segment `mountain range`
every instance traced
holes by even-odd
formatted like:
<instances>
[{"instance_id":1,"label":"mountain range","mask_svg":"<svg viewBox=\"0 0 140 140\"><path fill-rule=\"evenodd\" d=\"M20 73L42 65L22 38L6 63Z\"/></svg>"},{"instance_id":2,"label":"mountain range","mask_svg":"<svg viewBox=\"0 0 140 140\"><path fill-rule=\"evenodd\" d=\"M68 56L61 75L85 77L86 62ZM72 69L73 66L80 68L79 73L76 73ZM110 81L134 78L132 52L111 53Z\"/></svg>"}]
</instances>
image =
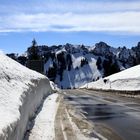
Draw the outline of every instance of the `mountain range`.
<instances>
[{"instance_id":1,"label":"mountain range","mask_svg":"<svg viewBox=\"0 0 140 140\"><path fill-rule=\"evenodd\" d=\"M130 48L122 47L115 48L111 46L110 46L104 42L101 42L97 43L93 46L77 45L73 45L68 43L64 45L52 45L54 46L39 45L38 46L36 42L33 42L32 46L28 48L26 56L19 56L15 59L26 66L26 61L27 61L33 58L32 55L36 55L39 57L33 57L36 59L41 59L44 63L44 74L60 88L77 88L82 86L89 82L96 81L99 79L121 71L136 65L140 64L140 42L135 46L129 49Z\"/></svg>"}]
</instances>

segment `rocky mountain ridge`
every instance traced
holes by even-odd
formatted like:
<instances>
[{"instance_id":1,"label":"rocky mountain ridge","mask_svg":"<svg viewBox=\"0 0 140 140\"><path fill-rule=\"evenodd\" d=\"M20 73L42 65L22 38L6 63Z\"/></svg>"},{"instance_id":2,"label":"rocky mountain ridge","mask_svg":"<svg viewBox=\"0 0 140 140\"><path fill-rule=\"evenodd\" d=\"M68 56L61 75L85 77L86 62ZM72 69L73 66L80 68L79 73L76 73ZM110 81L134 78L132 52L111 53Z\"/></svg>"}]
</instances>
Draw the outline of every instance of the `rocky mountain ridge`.
<instances>
[{"instance_id":1,"label":"rocky mountain ridge","mask_svg":"<svg viewBox=\"0 0 140 140\"><path fill-rule=\"evenodd\" d=\"M27 60L40 59L45 62L44 63L44 73L49 79L53 81L61 88L77 88L87 83L88 82L95 81L102 77L108 76L115 73L125 69L129 68L138 64L140 64L140 41L136 46L129 49L125 47L114 48L103 42L96 43L95 46L89 47L91 46L79 45L73 45L68 43L64 45L52 46L49 47L45 45L37 45L36 41L34 40L31 47L28 48L27 53L27 57L23 59L18 59L19 57L16 60L25 65Z\"/></svg>"}]
</instances>

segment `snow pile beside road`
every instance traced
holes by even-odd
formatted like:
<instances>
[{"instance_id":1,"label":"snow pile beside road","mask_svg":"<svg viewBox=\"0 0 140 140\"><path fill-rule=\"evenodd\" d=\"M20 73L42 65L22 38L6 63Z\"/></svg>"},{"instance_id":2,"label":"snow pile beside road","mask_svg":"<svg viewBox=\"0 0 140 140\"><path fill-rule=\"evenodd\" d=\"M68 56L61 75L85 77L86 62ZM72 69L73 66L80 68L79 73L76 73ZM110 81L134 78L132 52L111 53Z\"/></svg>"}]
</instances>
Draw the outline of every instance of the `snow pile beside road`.
<instances>
[{"instance_id":1,"label":"snow pile beside road","mask_svg":"<svg viewBox=\"0 0 140 140\"><path fill-rule=\"evenodd\" d=\"M60 88L58 88L58 87L54 82L50 81L50 85L54 93L55 92L61 92Z\"/></svg>"},{"instance_id":2,"label":"snow pile beside road","mask_svg":"<svg viewBox=\"0 0 140 140\"><path fill-rule=\"evenodd\" d=\"M57 102L58 94L55 93L55 94L50 95L45 101L43 105L43 107L41 111L37 116L35 120L35 123L33 129L32 128L31 132L29 136L29 140L54 140L55 138L55 130L54 126L55 118L57 111L57 110L59 103Z\"/></svg>"},{"instance_id":3,"label":"snow pile beside road","mask_svg":"<svg viewBox=\"0 0 140 140\"><path fill-rule=\"evenodd\" d=\"M0 140L22 140L24 136L29 119L33 117L35 111L40 104L44 96L48 95L51 91L52 90L50 86L49 80L44 76L23 66L1 53L0 54Z\"/></svg>"},{"instance_id":4,"label":"snow pile beside road","mask_svg":"<svg viewBox=\"0 0 140 140\"><path fill-rule=\"evenodd\" d=\"M82 87L82 88L97 89L104 89L109 90L107 89L116 90L120 90L124 91L122 90L129 91L135 91L140 90L140 65L138 65L133 67L120 72L104 78L105 79L101 79L95 82L92 82L87 84Z\"/></svg>"}]
</instances>

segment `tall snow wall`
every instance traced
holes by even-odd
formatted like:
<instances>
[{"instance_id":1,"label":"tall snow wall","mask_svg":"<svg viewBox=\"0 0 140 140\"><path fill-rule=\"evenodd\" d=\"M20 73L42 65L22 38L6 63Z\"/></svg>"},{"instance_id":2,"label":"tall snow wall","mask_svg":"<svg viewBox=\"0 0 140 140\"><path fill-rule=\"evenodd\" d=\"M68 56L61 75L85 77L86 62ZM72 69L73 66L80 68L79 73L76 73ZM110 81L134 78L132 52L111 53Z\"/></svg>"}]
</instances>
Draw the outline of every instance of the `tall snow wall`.
<instances>
[{"instance_id":1,"label":"tall snow wall","mask_svg":"<svg viewBox=\"0 0 140 140\"><path fill-rule=\"evenodd\" d=\"M50 85L50 81L44 76L23 66L1 53L0 54L0 140L22 140L27 129L28 123L31 118L35 115L34 113L40 105L44 97L51 93L52 89Z\"/></svg>"}]
</instances>

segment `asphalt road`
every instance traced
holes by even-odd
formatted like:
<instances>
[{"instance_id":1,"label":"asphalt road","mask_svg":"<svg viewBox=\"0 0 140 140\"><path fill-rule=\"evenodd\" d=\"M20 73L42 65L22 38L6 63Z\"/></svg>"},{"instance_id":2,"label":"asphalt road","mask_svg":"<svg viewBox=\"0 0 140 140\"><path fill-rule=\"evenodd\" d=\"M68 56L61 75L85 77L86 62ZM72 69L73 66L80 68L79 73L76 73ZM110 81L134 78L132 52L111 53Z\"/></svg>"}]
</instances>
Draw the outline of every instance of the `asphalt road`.
<instances>
[{"instance_id":1,"label":"asphalt road","mask_svg":"<svg viewBox=\"0 0 140 140\"><path fill-rule=\"evenodd\" d=\"M65 90L63 91L64 95L64 99L66 103L73 105L76 109L81 110L81 111L86 117L88 121L94 124L99 127L99 132L101 131L102 135L103 133L106 138L108 134L106 134L110 129L110 133L112 133L112 137L109 139L113 140L116 139L115 135L117 135L123 140L140 140L140 99L129 98L127 97L123 97L119 95L116 95L112 93L107 93L88 90ZM107 131L103 131L104 128L108 128ZM113 138L113 134L114 132L114 137ZM104 126L106 127L101 127Z\"/></svg>"}]
</instances>

